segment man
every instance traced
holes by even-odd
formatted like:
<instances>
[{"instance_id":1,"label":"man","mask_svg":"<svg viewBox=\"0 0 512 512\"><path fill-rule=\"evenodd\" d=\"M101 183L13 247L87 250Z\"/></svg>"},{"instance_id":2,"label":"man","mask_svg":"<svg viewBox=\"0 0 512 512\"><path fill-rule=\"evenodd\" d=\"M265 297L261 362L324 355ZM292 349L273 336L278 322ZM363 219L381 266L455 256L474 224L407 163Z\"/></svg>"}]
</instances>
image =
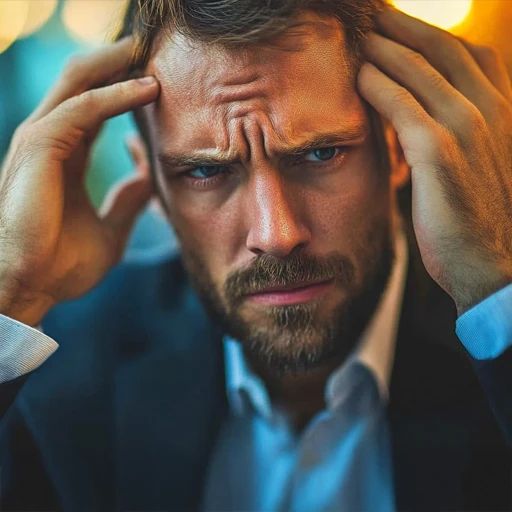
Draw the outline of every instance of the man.
<instances>
[{"instance_id":1,"label":"man","mask_svg":"<svg viewBox=\"0 0 512 512\"><path fill-rule=\"evenodd\" d=\"M129 6L121 41L72 63L49 95L15 134L3 168L0 201L2 246L0 302L2 342L1 496L3 509L46 510L503 510L511 507L512 403L512 245L510 213L512 186L512 89L500 56L395 11L369 1L206 2L197 0L151 0ZM144 141L131 143L138 174L115 191L99 215L90 206L83 184L89 150L102 123L108 118L134 109ZM152 195L151 182L180 241L181 256L128 250L114 270L136 217ZM412 194L401 213L396 196L411 178Z\"/></svg>"}]
</instances>

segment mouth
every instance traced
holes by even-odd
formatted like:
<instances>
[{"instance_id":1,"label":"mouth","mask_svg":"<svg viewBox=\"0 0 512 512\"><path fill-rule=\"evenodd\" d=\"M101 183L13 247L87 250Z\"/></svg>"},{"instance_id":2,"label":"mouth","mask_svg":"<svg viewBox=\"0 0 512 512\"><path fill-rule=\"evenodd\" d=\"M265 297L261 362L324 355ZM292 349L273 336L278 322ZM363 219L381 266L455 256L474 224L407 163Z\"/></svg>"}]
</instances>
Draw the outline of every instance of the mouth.
<instances>
[{"instance_id":1,"label":"mouth","mask_svg":"<svg viewBox=\"0 0 512 512\"><path fill-rule=\"evenodd\" d=\"M247 296L248 299L259 304L270 306L279 306L299 304L311 301L319 298L326 293L335 281L331 279L319 282L289 284L288 286L270 287Z\"/></svg>"}]
</instances>

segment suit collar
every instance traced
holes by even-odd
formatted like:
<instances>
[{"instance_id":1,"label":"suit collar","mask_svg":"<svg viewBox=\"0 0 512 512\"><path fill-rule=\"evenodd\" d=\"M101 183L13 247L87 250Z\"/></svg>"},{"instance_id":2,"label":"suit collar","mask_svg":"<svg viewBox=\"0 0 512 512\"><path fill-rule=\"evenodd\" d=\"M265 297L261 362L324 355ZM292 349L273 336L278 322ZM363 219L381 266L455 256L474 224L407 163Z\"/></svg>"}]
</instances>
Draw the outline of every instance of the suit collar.
<instances>
[{"instance_id":1,"label":"suit collar","mask_svg":"<svg viewBox=\"0 0 512 512\"><path fill-rule=\"evenodd\" d=\"M456 309L452 300L429 276L423 265L411 222L407 226L408 233L410 261L390 389L389 417L392 447L396 502L398 510L474 509L484 503L489 503L492 495L500 496L509 493L509 479L497 476L509 474L509 466L504 466L495 454L507 449L494 425L494 421L466 352L455 334ZM495 461L495 478L489 478L486 467L491 459Z\"/></svg>"}]
</instances>

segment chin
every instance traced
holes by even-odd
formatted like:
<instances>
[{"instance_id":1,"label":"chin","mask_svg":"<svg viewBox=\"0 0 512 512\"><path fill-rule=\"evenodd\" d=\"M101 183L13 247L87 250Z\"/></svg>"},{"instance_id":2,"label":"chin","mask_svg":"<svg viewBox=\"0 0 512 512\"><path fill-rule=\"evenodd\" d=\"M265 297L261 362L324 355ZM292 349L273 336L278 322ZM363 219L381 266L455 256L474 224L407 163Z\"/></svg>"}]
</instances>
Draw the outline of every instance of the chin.
<instances>
[{"instance_id":1,"label":"chin","mask_svg":"<svg viewBox=\"0 0 512 512\"><path fill-rule=\"evenodd\" d=\"M340 358L340 349L343 345L342 340L333 340L332 331L328 326L320 327L310 326L309 328L300 330L296 329L278 328L270 330L257 330L248 337L240 340L247 355L252 361L256 361L259 366L263 366L268 371L279 375L286 374L299 374L308 372L329 363L333 360Z\"/></svg>"},{"instance_id":2,"label":"chin","mask_svg":"<svg viewBox=\"0 0 512 512\"><path fill-rule=\"evenodd\" d=\"M337 325L340 320L339 314L344 308L344 304L338 301L337 308L324 300L320 300L291 306L267 307L251 308L250 314L240 316L237 322L231 325L236 330L230 334L241 343L247 356L259 365L276 374L296 374L310 371L331 362L335 359L341 359L348 345L352 345L343 335Z\"/></svg>"}]
</instances>

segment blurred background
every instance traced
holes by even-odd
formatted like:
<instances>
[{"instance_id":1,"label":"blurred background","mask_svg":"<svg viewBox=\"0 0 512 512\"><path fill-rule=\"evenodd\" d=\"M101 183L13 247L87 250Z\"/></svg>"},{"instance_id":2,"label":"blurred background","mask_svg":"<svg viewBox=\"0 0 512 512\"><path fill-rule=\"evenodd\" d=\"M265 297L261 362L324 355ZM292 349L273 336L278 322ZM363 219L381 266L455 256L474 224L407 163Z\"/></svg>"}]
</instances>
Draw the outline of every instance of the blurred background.
<instances>
[{"instance_id":1,"label":"blurred background","mask_svg":"<svg viewBox=\"0 0 512 512\"><path fill-rule=\"evenodd\" d=\"M115 34L126 5L126 0L0 0L0 162L3 157L16 126L24 120L43 97L62 70L70 55L89 51L99 45L104 44ZM506 60L509 71L512 76L512 0L395 0L394 4L405 12L447 29L476 43L492 44L500 48ZM131 172L131 162L124 143L125 138L136 131L128 115L108 121L95 147L86 183L92 199L96 206L100 204L106 192L114 182Z\"/></svg>"}]
</instances>

